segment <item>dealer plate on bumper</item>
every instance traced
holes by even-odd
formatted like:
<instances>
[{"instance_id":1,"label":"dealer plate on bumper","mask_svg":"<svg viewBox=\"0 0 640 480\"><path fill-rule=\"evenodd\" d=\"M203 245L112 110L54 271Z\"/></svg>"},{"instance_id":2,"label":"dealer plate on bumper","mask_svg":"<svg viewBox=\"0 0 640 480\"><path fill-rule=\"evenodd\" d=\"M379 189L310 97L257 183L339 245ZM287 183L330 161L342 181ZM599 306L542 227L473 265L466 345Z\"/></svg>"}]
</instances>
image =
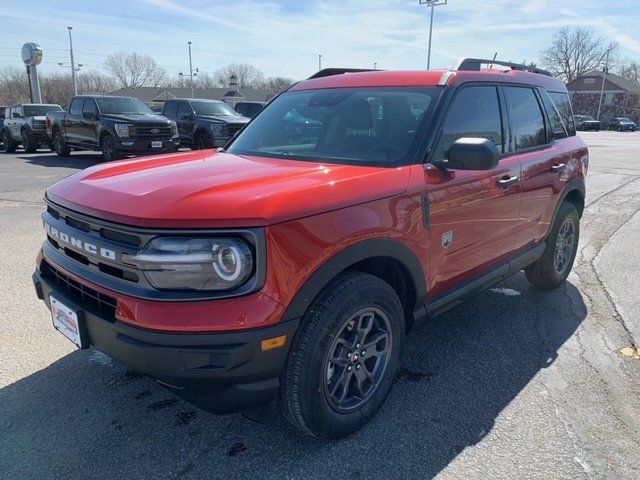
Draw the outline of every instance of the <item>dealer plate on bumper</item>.
<instances>
[{"instance_id":1,"label":"dealer plate on bumper","mask_svg":"<svg viewBox=\"0 0 640 480\"><path fill-rule=\"evenodd\" d=\"M57 330L74 343L77 347L84 349L89 347L82 319L76 310L66 305L52 295L50 297L51 312L54 326Z\"/></svg>"},{"instance_id":2,"label":"dealer plate on bumper","mask_svg":"<svg viewBox=\"0 0 640 480\"><path fill-rule=\"evenodd\" d=\"M151 143L151 147L154 148L162 148L163 146L163 142L161 141L152 141Z\"/></svg>"}]
</instances>

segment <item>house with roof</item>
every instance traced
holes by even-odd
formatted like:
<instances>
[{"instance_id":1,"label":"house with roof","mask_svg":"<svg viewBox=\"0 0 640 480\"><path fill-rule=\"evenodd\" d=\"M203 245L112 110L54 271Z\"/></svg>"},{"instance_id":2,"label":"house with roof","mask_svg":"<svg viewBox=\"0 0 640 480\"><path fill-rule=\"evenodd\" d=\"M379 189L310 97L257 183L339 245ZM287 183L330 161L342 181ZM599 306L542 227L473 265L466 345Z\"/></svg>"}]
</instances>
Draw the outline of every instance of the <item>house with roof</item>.
<instances>
[{"instance_id":1,"label":"house with roof","mask_svg":"<svg viewBox=\"0 0 640 480\"><path fill-rule=\"evenodd\" d=\"M628 117L633 119L636 123L640 123L640 85L608 71L605 78L602 71L591 71L568 83L567 87L572 99L574 114L583 115L597 116L604 76L604 89L602 97L601 119L605 120L616 117Z\"/></svg>"},{"instance_id":2,"label":"house with roof","mask_svg":"<svg viewBox=\"0 0 640 480\"><path fill-rule=\"evenodd\" d=\"M218 100L224 101L234 108L237 102L250 101L268 102L278 94L268 89L264 89L244 88L240 89L236 78L232 75L228 87L216 88L196 88L194 92L196 98ZM191 98L191 89L180 87L125 87L110 93L110 95L119 96L126 96L138 98L151 107L162 108L166 100L176 98Z\"/></svg>"}]
</instances>

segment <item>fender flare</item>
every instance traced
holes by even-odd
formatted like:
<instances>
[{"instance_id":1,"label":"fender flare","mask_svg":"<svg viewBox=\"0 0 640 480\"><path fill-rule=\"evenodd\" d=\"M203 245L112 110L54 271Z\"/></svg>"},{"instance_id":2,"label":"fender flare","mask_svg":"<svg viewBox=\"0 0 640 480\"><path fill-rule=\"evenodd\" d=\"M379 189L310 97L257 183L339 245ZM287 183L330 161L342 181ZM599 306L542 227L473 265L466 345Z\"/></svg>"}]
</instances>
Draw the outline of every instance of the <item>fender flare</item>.
<instances>
[{"instance_id":1,"label":"fender flare","mask_svg":"<svg viewBox=\"0 0 640 480\"><path fill-rule=\"evenodd\" d=\"M417 256L407 245L398 240L382 238L374 238L357 243L348 247L336 254L319 267L305 282L288 305L281 321L292 320L303 316L313 301L328 284L338 275L352 266L361 261L376 257L387 257L400 263L407 271L411 277L416 296L416 303L414 311L423 306L427 290L425 273ZM406 313L413 314L413 311Z\"/></svg>"},{"instance_id":2,"label":"fender flare","mask_svg":"<svg viewBox=\"0 0 640 480\"><path fill-rule=\"evenodd\" d=\"M586 186L585 181L583 177L578 177L570 181L564 188L555 207L552 219L549 225L549 230L545 236L545 240L549 234L556 220L557 215L560 207L570 193L574 191L578 191L582 197L583 201L586 199Z\"/></svg>"}]
</instances>

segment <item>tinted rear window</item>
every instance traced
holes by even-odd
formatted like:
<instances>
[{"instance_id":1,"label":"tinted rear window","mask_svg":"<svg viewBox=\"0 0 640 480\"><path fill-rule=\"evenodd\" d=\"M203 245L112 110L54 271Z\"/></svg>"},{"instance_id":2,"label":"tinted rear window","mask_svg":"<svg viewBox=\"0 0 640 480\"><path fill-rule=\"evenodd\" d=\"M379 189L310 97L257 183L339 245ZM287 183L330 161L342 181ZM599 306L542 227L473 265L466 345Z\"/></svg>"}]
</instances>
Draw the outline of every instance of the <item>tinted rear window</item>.
<instances>
[{"instance_id":1,"label":"tinted rear window","mask_svg":"<svg viewBox=\"0 0 640 480\"><path fill-rule=\"evenodd\" d=\"M560 115L567 130L568 136L576 136L576 131L570 98L568 92L548 92L556 107Z\"/></svg>"},{"instance_id":2,"label":"tinted rear window","mask_svg":"<svg viewBox=\"0 0 640 480\"><path fill-rule=\"evenodd\" d=\"M547 144L545 125L543 114L533 89L521 87L504 87L505 96L509 105L511 125L514 131L515 137L515 146L516 150L521 150L535 147Z\"/></svg>"}]
</instances>

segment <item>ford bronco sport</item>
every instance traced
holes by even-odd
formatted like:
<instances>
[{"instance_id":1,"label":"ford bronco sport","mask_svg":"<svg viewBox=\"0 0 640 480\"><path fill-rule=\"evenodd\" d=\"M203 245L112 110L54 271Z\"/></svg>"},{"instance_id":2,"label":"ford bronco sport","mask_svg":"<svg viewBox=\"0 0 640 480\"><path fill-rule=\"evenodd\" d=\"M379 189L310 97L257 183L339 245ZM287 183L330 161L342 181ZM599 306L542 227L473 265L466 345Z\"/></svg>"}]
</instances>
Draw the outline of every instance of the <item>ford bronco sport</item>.
<instances>
[{"instance_id":1,"label":"ford bronco sport","mask_svg":"<svg viewBox=\"0 0 640 480\"><path fill-rule=\"evenodd\" d=\"M466 59L455 70L408 72L325 70L294 86L271 102L223 151L206 150L135 159L94 166L58 182L46 191L47 210L43 215L46 236L33 278L38 296L51 308L54 326L82 349L92 346L152 378L182 398L215 413L237 412L263 404L278 405L285 417L302 431L320 437L339 438L361 427L377 412L392 387L407 332L426 319L441 313L524 268L528 280L539 288L556 288L566 280L575 258L584 202L588 152L575 130L565 84L542 71L503 62ZM286 117L292 114L321 122L312 132L291 129Z\"/></svg>"}]
</instances>

